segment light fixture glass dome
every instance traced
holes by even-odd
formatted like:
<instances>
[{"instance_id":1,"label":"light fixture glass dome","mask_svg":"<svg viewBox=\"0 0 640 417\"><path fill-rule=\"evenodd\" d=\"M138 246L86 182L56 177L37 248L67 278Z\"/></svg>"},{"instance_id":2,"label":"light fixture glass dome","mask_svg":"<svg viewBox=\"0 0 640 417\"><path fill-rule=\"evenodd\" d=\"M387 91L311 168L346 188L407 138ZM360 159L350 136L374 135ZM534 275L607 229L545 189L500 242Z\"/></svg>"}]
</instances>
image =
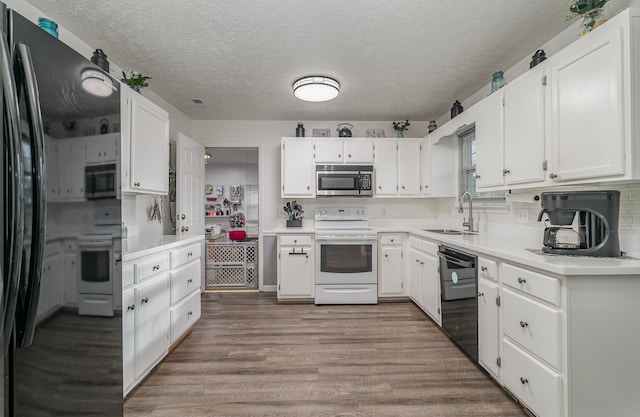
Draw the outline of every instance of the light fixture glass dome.
<instances>
[{"instance_id":1,"label":"light fixture glass dome","mask_svg":"<svg viewBox=\"0 0 640 417\"><path fill-rule=\"evenodd\" d=\"M300 99L305 101L316 102L328 101L338 96L340 87L339 82L332 78L321 76L308 76L299 79L293 83L293 91L295 96Z\"/></svg>"},{"instance_id":2,"label":"light fixture glass dome","mask_svg":"<svg viewBox=\"0 0 640 417\"><path fill-rule=\"evenodd\" d=\"M111 95L114 89L112 79L99 71L87 69L87 70L82 71L82 86L87 92L100 97L106 97Z\"/></svg>"}]
</instances>

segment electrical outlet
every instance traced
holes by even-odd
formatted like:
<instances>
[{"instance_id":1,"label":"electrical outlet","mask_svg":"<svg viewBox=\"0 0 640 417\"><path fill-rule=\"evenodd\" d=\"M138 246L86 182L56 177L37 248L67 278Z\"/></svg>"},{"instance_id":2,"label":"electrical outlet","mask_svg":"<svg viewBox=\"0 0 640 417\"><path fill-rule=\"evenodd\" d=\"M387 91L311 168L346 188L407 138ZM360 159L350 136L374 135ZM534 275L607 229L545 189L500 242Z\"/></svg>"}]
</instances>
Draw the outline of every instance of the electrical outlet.
<instances>
[{"instance_id":1,"label":"electrical outlet","mask_svg":"<svg viewBox=\"0 0 640 417\"><path fill-rule=\"evenodd\" d=\"M380 211L380 215L381 217L385 217L387 214L387 209L385 208L381 208Z\"/></svg>"},{"instance_id":2,"label":"electrical outlet","mask_svg":"<svg viewBox=\"0 0 640 417\"><path fill-rule=\"evenodd\" d=\"M517 211L517 217L518 223L528 224L529 222L529 210L527 209L521 209Z\"/></svg>"}]
</instances>

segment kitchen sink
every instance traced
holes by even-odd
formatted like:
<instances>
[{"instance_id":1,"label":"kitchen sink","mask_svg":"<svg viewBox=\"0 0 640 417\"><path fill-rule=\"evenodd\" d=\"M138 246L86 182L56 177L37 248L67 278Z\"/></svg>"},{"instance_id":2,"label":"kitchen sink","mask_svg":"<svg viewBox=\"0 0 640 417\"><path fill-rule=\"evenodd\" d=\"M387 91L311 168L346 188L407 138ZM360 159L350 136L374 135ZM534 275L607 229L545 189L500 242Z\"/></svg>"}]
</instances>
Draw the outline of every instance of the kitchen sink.
<instances>
[{"instance_id":1,"label":"kitchen sink","mask_svg":"<svg viewBox=\"0 0 640 417\"><path fill-rule=\"evenodd\" d=\"M460 230L448 229L422 229L423 231L441 234L448 235L476 235L479 233L475 232L465 231Z\"/></svg>"}]
</instances>

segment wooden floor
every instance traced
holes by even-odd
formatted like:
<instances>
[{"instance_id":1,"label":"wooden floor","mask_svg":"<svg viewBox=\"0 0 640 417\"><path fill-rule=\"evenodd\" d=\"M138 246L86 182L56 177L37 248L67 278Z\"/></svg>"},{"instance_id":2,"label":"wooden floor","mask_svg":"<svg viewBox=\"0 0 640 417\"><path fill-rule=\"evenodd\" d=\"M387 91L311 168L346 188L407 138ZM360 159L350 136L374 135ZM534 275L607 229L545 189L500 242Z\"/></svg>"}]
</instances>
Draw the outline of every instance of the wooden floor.
<instances>
[{"instance_id":1,"label":"wooden floor","mask_svg":"<svg viewBox=\"0 0 640 417\"><path fill-rule=\"evenodd\" d=\"M147 380L133 392L125 403L126 417L143 416L189 417L204 416L253 417L270 416L311 417L446 416L526 416L523 410L453 345L447 337L412 303L383 303L373 306L317 306L309 304L278 304L273 293L207 293L203 295L202 316L190 336L167 357Z\"/></svg>"}]
</instances>

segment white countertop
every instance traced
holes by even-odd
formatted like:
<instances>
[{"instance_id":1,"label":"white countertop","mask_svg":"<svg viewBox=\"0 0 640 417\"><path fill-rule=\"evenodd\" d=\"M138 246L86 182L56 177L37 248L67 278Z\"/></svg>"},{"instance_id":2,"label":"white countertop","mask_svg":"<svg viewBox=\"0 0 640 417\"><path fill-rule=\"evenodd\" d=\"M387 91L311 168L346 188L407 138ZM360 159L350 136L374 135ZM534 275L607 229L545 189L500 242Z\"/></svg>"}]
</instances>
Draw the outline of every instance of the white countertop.
<instances>
[{"instance_id":1,"label":"white countertop","mask_svg":"<svg viewBox=\"0 0 640 417\"><path fill-rule=\"evenodd\" d=\"M194 243L199 241L204 240L204 235L190 237L180 238L175 235L164 235L154 238L143 237L141 236L131 237L122 240L122 245L123 261L127 261L133 259L151 254L159 251L168 249L190 243Z\"/></svg>"},{"instance_id":2,"label":"white countertop","mask_svg":"<svg viewBox=\"0 0 640 417\"><path fill-rule=\"evenodd\" d=\"M640 259L611 258L578 256L566 256L536 253L532 252L526 249L540 250L542 246L542 232L537 230L532 233L523 233L523 229L515 225L509 225L491 228L474 235L446 235L422 230L425 229L447 228L457 230L462 228L458 225L454 225L444 222L414 220L400 221L384 221L370 222L370 227L379 233L390 232L405 233L430 240L439 243L450 245L476 254L497 258L507 262L549 273L567 276L591 276L628 275L640 277ZM273 230L277 234L304 233L312 234L316 232L312 226L301 228L277 228Z\"/></svg>"}]
</instances>

